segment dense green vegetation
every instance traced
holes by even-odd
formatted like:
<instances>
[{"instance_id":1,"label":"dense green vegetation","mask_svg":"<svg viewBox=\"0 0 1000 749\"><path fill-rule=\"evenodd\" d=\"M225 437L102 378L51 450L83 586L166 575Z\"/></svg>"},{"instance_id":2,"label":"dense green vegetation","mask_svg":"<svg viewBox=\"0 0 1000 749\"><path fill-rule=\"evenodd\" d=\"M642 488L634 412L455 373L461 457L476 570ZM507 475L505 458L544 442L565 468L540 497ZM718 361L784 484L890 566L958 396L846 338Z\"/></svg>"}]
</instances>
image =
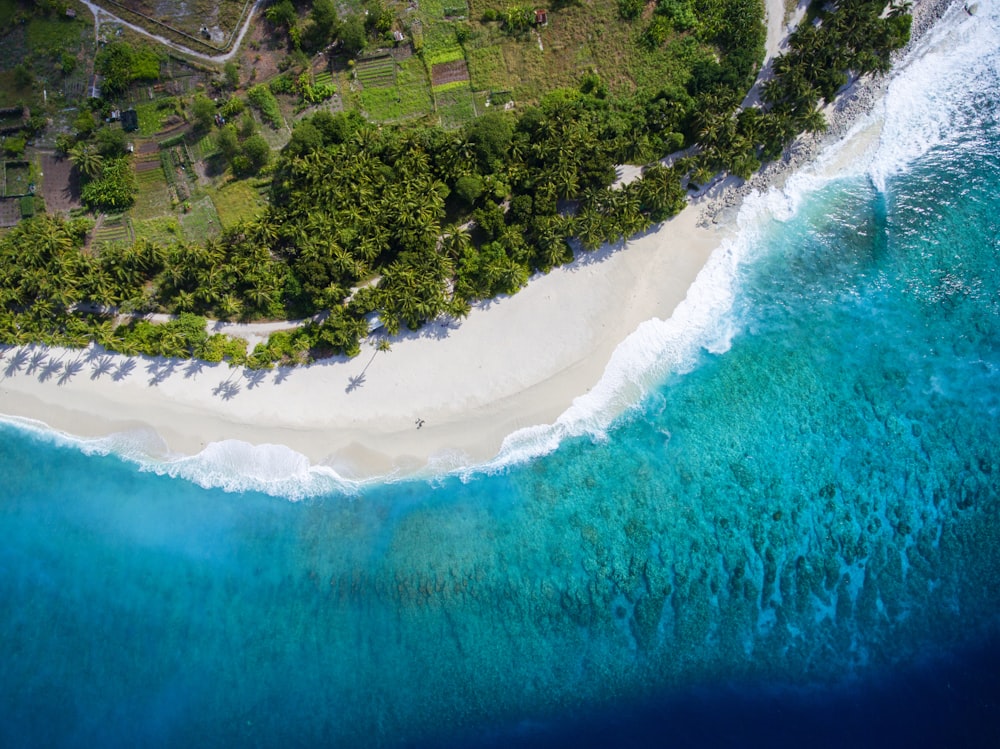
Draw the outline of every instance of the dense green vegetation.
<instances>
[{"instance_id":1,"label":"dense green vegetation","mask_svg":"<svg viewBox=\"0 0 1000 749\"><path fill-rule=\"evenodd\" d=\"M135 47L125 42L116 41L108 44L99 51L95 60L95 69L102 77L101 88L105 96L115 96L124 93L133 81L152 81L158 79L160 70L160 56L148 47Z\"/></svg>"},{"instance_id":2,"label":"dense green vegetation","mask_svg":"<svg viewBox=\"0 0 1000 749\"><path fill-rule=\"evenodd\" d=\"M533 106L485 114L454 130L427 123L376 127L354 111L334 115L322 111L297 122L276 163L269 165L270 148L240 98L232 97L220 109L204 97L193 100L193 117L207 133L217 113L231 120L207 138L236 175L271 172L270 207L252 219L239 221L208 242L160 244L145 238L85 252L86 223L35 216L0 240L0 339L13 342L32 340L78 345L90 337L112 350L231 360L259 368L337 353L355 354L376 316L390 333L419 326L442 315L463 316L475 301L518 291L531 275L572 259L574 245L585 251L631 236L677 213L685 204L687 189L722 170L745 177L779 153L799 132L823 128L819 105L832 99L849 76L882 71L908 36L910 16L881 0L844 0L817 9L791 40L791 52L776 62L760 108L739 108L763 54L764 32L758 0L661 0L645 21L638 6L622 0L617 11L643 25L643 39L650 48L679 43L690 46L687 70L658 87L624 90L587 71L576 87L553 90ZM85 202L109 212L126 206L136 187L121 142L84 109L73 123L77 134L63 144L82 176ZM294 47L323 46L349 29L352 17L339 18L331 4L315 3L305 18L286 0L268 7L267 19L287 32ZM325 319L277 336L248 355L241 344L205 334L203 318L236 319L301 317L327 311ZM249 88L247 99L265 122L279 128L284 120L273 92L288 84L302 96L313 80L299 74ZM139 322L115 326L108 309L179 314L170 326ZM615 187L615 163L650 163L636 182ZM386 33L384 6L370 5L365 34ZM152 68L125 55L130 61L121 79L151 75ZM686 147L689 154L665 168L657 160ZM514 34L521 33L513 5L511 18L496 16Z\"/></svg>"}]
</instances>

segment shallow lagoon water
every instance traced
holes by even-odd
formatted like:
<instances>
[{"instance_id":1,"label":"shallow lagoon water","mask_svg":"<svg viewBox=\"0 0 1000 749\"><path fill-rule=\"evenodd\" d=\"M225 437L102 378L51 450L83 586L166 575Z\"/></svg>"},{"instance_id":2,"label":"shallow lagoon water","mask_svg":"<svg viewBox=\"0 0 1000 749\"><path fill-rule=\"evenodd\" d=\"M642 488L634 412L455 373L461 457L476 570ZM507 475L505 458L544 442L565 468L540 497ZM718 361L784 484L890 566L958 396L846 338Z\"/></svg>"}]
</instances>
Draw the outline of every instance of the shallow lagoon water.
<instances>
[{"instance_id":1,"label":"shallow lagoon water","mask_svg":"<svg viewBox=\"0 0 1000 749\"><path fill-rule=\"evenodd\" d=\"M549 455L495 472L371 486L294 502L258 493L208 489L13 426L0 427L0 602L0 742L5 746L508 746L774 746L997 745L1000 738L998 627L1000 623L1000 211L997 14L985 7L974 21L954 15L935 33L939 40L901 72L886 101L884 139L866 163L839 179L806 179L759 201L732 285L735 301L719 314L727 335L665 381L599 437L568 439Z\"/></svg>"}]
</instances>

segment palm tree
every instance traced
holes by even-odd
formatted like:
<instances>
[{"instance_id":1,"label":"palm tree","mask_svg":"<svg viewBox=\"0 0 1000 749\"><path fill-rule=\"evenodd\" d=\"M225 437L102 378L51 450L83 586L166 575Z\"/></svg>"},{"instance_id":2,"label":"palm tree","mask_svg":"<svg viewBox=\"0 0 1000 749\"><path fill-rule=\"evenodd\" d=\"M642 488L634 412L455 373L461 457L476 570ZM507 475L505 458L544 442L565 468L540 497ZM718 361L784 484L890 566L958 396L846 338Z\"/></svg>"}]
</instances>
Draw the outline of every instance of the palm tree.
<instances>
[{"instance_id":1,"label":"palm tree","mask_svg":"<svg viewBox=\"0 0 1000 749\"><path fill-rule=\"evenodd\" d=\"M84 142L80 142L71 147L68 153L70 160L82 174L89 178L93 178L100 174L103 167L103 159L99 152L91 145Z\"/></svg>"}]
</instances>

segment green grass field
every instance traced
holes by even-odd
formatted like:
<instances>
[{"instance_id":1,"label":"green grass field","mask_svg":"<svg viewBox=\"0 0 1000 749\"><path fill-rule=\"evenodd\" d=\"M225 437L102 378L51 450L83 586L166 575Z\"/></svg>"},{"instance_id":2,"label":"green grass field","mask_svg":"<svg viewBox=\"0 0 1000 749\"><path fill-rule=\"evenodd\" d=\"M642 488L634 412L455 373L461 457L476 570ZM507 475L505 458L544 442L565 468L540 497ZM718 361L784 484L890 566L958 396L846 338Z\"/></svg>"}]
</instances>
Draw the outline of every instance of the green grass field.
<instances>
[{"instance_id":1,"label":"green grass field","mask_svg":"<svg viewBox=\"0 0 1000 749\"><path fill-rule=\"evenodd\" d=\"M166 177L162 168L157 168L148 171L138 172L136 176L139 188L139 192L130 213L133 218L140 220L163 216L171 212L172 194Z\"/></svg>"},{"instance_id":2,"label":"green grass field","mask_svg":"<svg viewBox=\"0 0 1000 749\"><path fill-rule=\"evenodd\" d=\"M363 89L360 93L361 107L371 119L385 121L397 121L426 115L433 111L433 104L428 77L422 62L418 57L414 56L397 65L397 86L390 88Z\"/></svg>"},{"instance_id":3,"label":"green grass field","mask_svg":"<svg viewBox=\"0 0 1000 749\"><path fill-rule=\"evenodd\" d=\"M467 81L460 81L435 88L434 93L436 108L440 121L441 126L447 129L455 129L474 119L477 113L473 93Z\"/></svg>"},{"instance_id":4,"label":"green grass field","mask_svg":"<svg viewBox=\"0 0 1000 749\"><path fill-rule=\"evenodd\" d=\"M165 216L163 217L142 220L138 219L132 221L132 226L137 239L146 239L164 245L172 244L182 239L181 231L179 222L175 216Z\"/></svg>"},{"instance_id":5,"label":"green grass field","mask_svg":"<svg viewBox=\"0 0 1000 749\"><path fill-rule=\"evenodd\" d=\"M94 27L78 19L71 19L65 16L58 16L53 18L36 17L31 19L27 27L27 40L33 51L47 53L60 53L64 51L72 52L78 48L82 40L82 34Z\"/></svg>"},{"instance_id":6,"label":"green grass field","mask_svg":"<svg viewBox=\"0 0 1000 749\"><path fill-rule=\"evenodd\" d=\"M136 104L135 108L137 113L139 127L138 134L143 137L153 136L161 130L164 120L169 112L161 108L158 101L148 101Z\"/></svg>"},{"instance_id":7,"label":"green grass field","mask_svg":"<svg viewBox=\"0 0 1000 749\"><path fill-rule=\"evenodd\" d=\"M30 171L27 162L6 162L4 166L5 178L4 194L6 197L19 196L27 193L30 179Z\"/></svg>"},{"instance_id":8,"label":"green grass field","mask_svg":"<svg viewBox=\"0 0 1000 749\"><path fill-rule=\"evenodd\" d=\"M180 215L179 219L184 238L189 241L203 241L207 238L217 236L220 232L220 221L211 197L205 195L199 199L190 201L189 211Z\"/></svg>"},{"instance_id":9,"label":"green grass field","mask_svg":"<svg viewBox=\"0 0 1000 749\"><path fill-rule=\"evenodd\" d=\"M257 188L248 180L232 181L209 193L211 197L221 224L223 228L230 228L242 220L249 220L262 211L267 205Z\"/></svg>"}]
</instances>

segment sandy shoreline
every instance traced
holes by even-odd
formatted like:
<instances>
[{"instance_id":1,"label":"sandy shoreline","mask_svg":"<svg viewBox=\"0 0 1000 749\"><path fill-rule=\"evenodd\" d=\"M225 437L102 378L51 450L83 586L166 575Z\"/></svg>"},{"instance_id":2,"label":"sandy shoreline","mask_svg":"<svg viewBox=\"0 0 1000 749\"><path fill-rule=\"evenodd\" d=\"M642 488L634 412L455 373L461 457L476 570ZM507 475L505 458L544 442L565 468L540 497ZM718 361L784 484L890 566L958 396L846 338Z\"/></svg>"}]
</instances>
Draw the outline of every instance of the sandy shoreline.
<instances>
[{"instance_id":1,"label":"sandy shoreline","mask_svg":"<svg viewBox=\"0 0 1000 749\"><path fill-rule=\"evenodd\" d=\"M433 458L454 464L480 463L495 456L506 436L518 429L553 422L575 399L597 383L614 348L645 319L670 316L720 240L722 231L697 227L694 207L647 235L631 240L626 248L605 248L535 279L519 294L478 307L457 327L432 326L394 341L390 351L377 353L367 344L355 359L326 362L309 367L254 373L219 365L135 358L129 372L128 358L99 352L22 347L6 349L0 362L0 413L37 420L76 437L96 437L111 433L156 431L163 445L142 438L153 458L196 454L209 443L228 439L287 446L349 478L416 472Z\"/></svg>"},{"instance_id":2,"label":"sandy shoreline","mask_svg":"<svg viewBox=\"0 0 1000 749\"><path fill-rule=\"evenodd\" d=\"M605 248L533 280L519 294L477 307L459 327L434 325L394 341L390 352L377 352L367 344L359 357L295 369L256 373L215 365L111 356L92 350L9 348L0 350L0 413L40 421L61 432L84 438L130 433L154 460L197 454L209 444L225 440L284 445L347 478L416 473L431 464L435 470L481 463L496 455L506 437L520 429L553 422L599 381L616 347L647 319L670 317L714 251L732 230L731 216L745 194L777 182L816 154L823 143L846 132L850 122L873 106L885 83L866 80L837 102L827 137L800 141L785 158L743 186L721 185L670 221L618 248ZM915 7L914 38L927 29L949 3L930 0Z\"/></svg>"}]
</instances>

